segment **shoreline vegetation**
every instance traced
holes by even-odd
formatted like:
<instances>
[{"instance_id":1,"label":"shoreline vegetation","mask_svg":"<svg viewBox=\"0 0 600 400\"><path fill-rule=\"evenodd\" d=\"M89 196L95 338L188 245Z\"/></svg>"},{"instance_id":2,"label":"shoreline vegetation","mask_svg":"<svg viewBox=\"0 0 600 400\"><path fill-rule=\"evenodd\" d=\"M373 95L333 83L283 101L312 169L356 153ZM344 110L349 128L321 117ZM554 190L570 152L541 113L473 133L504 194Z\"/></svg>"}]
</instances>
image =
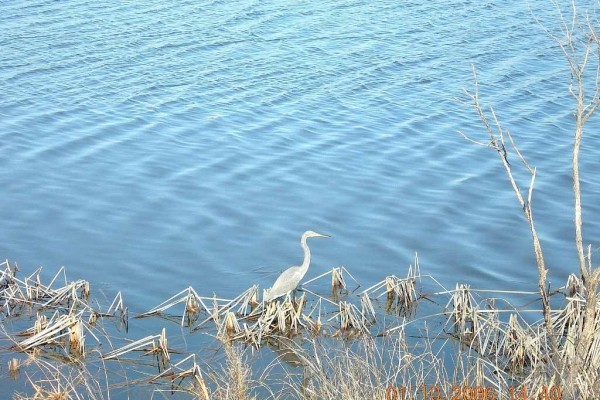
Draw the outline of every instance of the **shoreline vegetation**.
<instances>
[{"instance_id":1,"label":"shoreline vegetation","mask_svg":"<svg viewBox=\"0 0 600 400\"><path fill-rule=\"evenodd\" d=\"M514 136L503 127L493 108L482 105L474 67L474 91L466 91L464 102L474 108L483 126L484 137L460 133L469 141L495 151L529 227L538 273L537 290L504 292L472 288L461 282L448 290L432 276L422 273L417 256L403 277L391 275L364 289L343 266L303 283L303 291L294 298L290 296L271 302L262 302L256 284L233 299L199 295L191 286L142 314L130 315L120 291L111 302L97 298L89 282L84 280L70 281L62 268L49 280L42 279L41 268L22 277L17 265L7 260L0 264L0 346L0 380L15 379L23 389L11 394L15 400L111 399L124 398L247 399L451 399L455 400L536 399L600 399L600 267L593 265L592 250L583 239L583 218L579 166L579 152L585 125L600 105L600 40L594 28L595 16L580 12L573 1L567 14L553 1L562 20L556 34L541 25L564 53L571 77L569 91L575 103L572 157L574 240L579 267L560 288L550 288L542 245L535 226L533 199L536 170L520 150ZM173 330L191 340L203 334L218 348L210 360L171 342ZM147 336L129 335L128 328L148 318L164 322L162 329ZM267 346L277 356L267 364L256 360Z\"/></svg>"},{"instance_id":2,"label":"shoreline vegetation","mask_svg":"<svg viewBox=\"0 0 600 400\"><path fill-rule=\"evenodd\" d=\"M132 390L161 398L222 399L296 398L303 399L376 399L451 398L458 399L593 398L597 390L592 367L588 381L579 375L574 381L557 380L543 321L529 322L529 314L539 315L541 303L537 292L499 292L473 289L463 283L448 291L430 275L422 274L417 256L404 278L389 276L369 288L360 288L346 268L336 268L306 283L302 294L265 304L257 301L258 289L255 285L232 300L200 296L190 287L141 315L130 316L119 292L110 304L99 305L87 280L69 281L63 268L47 283L41 279L41 269L21 279L17 266L6 261L0 265L0 357L10 378L26 380L27 393L13 393L13 399L93 399L126 398ZM561 306L553 308L553 321L563 357L574 357L586 310L580 298L585 285L573 274L565 285L551 294ZM209 360L170 344L168 332L182 331L190 341L199 333L209 336L219 353ZM140 318L163 319L165 328L144 338L128 338L127 325L138 323ZM257 355L267 347L277 356L267 364L257 361ZM600 352L592 349L586 361L589 367L600 365ZM513 296L532 308L512 305L506 298ZM312 291L313 287L330 289L324 296Z\"/></svg>"}]
</instances>

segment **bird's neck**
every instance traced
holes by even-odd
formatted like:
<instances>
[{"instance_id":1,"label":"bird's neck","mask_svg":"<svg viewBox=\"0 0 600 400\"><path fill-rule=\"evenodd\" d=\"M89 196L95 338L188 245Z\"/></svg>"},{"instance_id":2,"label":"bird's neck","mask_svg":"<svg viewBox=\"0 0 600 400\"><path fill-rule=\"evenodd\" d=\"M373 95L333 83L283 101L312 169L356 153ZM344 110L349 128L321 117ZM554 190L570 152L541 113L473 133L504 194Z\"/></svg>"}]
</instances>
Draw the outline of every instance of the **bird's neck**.
<instances>
[{"instance_id":1,"label":"bird's neck","mask_svg":"<svg viewBox=\"0 0 600 400\"><path fill-rule=\"evenodd\" d=\"M311 256L309 248L306 242L306 238L302 238L304 239L301 242L301 246L304 252L304 259L302 265L302 269L306 271L308 268L310 262L310 258Z\"/></svg>"}]
</instances>

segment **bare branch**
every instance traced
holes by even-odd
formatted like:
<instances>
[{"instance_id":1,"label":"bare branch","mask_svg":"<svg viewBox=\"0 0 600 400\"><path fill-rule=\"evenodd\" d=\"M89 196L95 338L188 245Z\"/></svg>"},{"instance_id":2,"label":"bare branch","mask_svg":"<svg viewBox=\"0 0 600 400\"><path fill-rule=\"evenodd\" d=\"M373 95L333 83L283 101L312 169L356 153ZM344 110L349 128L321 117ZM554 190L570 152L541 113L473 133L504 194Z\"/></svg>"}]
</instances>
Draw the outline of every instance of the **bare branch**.
<instances>
[{"instance_id":1,"label":"bare branch","mask_svg":"<svg viewBox=\"0 0 600 400\"><path fill-rule=\"evenodd\" d=\"M505 144L504 130L493 108L489 106L489 112L493 121L493 127L479 101L477 77L474 65L473 67L475 89L473 93L466 92L472 100L473 106L477 112L490 138L491 145L497 152L512 188L525 216L530 229L538 272L538 287L541 297L546 332L551 344L553 361L560 371L564 365L559 358L559 346L554 331L549 298L549 287L547 283L547 272L540 240L536 230L531 206L537 169L531 167L519 150L510 133L506 130L512 148L531 176L528 191L527 200L525 200L513 173L512 167L508 160L508 150Z\"/></svg>"},{"instance_id":2,"label":"bare branch","mask_svg":"<svg viewBox=\"0 0 600 400\"><path fill-rule=\"evenodd\" d=\"M510 142L513 149L529 172L531 174L535 174L535 172L526 160L516 145L511 134L509 130L506 130L506 132Z\"/></svg>"},{"instance_id":3,"label":"bare branch","mask_svg":"<svg viewBox=\"0 0 600 400\"><path fill-rule=\"evenodd\" d=\"M531 181L529 186L528 197L528 202L527 200L528 207L530 207L531 209L533 191L536 174L537 169L535 168L534 168L531 175Z\"/></svg>"},{"instance_id":4,"label":"bare branch","mask_svg":"<svg viewBox=\"0 0 600 400\"><path fill-rule=\"evenodd\" d=\"M480 146L487 147L491 147L491 143L486 143L477 141L471 138L467 135L461 131L459 130L458 132L462 137L468 141Z\"/></svg>"}]
</instances>

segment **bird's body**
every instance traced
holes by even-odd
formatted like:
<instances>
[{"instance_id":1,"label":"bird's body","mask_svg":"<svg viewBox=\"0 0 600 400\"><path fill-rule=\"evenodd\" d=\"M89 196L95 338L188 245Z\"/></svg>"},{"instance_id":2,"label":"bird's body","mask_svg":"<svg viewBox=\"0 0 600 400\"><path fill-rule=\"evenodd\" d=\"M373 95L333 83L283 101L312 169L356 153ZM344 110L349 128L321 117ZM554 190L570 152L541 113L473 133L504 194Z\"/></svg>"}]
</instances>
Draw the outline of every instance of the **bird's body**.
<instances>
[{"instance_id":1,"label":"bird's body","mask_svg":"<svg viewBox=\"0 0 600 400\"><path fill-rule=\"evenodd\" d=\"M308 238L315 237L329 237L326 235L320 234L313 231L307 231L302 235L301 242L301 246L304 252L304 260L301 266L293 266L284 271L277 279L270 289L266 289L263 297L264 301L269 301L275 299L288 293L296 288L301 280L307 272L310 262L310 250L306 242Z\"/></svg>"}]
</instances>

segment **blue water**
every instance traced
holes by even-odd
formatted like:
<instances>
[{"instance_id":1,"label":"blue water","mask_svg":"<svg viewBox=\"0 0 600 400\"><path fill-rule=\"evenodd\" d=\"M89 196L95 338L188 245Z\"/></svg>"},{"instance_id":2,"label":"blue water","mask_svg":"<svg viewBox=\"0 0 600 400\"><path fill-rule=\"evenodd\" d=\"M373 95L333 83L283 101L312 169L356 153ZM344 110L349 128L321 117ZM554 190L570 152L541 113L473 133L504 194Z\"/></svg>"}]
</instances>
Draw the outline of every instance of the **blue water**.
<instances>
[{"instance_id":1,"label":"blue water","mask_svg":"<svg viewBox=\"0 0 600 400\"><path fill-rule=\"evenodd\" d=\"M131 310L144 311L191 284L200 294L229 296L257 283L267 288L282 268L300 262L299 237L308 228L333 236L312 242L313 260L307 279L343 264L367 287L390 274L404 275L416 251L423 270L450 287L461 281L480 288L535 289L536 270L528 228L494 151L468 143L457 134L458 129L486 140L475 112L454 99L473 86L471 63L478 69L482 101L493 106L538 172L533 206L554 287L560 286L575 267L569 166L574 104L568 93L569 73L560 49L535 22L532 13L551 25L557 22L556 10L546 1L371 1L349 0L323 1L229 1L160 2L24 1L0 2L0 257L16 261L26 271L43 265L48 275L65 265L71 278L84 278L108 293L121 290ZM597 153L599 123L593 119L588 125L582 151L585 236L596 252L600 237L600 179Z\"/></svg>"}]
</instances>

